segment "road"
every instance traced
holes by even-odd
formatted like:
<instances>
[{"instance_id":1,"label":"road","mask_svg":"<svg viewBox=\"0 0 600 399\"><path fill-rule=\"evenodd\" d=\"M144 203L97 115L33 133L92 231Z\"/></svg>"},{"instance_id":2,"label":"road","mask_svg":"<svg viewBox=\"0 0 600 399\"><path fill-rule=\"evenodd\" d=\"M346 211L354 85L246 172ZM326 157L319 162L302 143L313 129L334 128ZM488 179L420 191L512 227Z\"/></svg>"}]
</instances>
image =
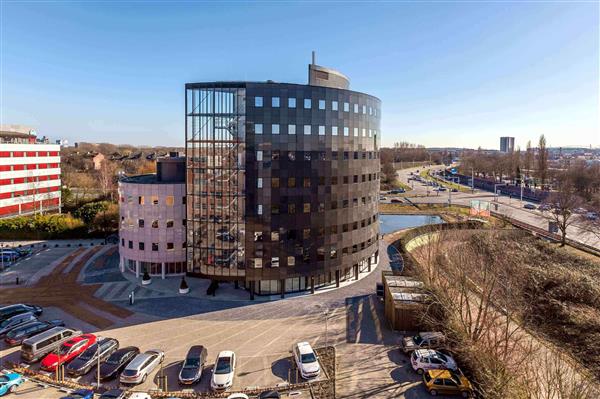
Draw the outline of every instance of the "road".
<instances>
[{"instance_id":1,"label":"road","mask_svg":"<svg viewBox=\"0 0 600 399\"><path fill-rule=\"evenodd\" d=\"M495 198L493 193L480 190L476 190L472 193L456 192L454 193L447 190L443 192L433 192L431 187L417 181L412 180L408 180L411 172L415 173L423 168L412 168L397 171L399 181L414 188L402 196L416 203L432 203L447 204L449 203L469 206L472 200L479 200L490 201L493 211L547 231L549 218L548 212L543 212L539 210L529 210L522 207L528 202L502 195ZM593 232L581 224L576 222L567 228L567 238L600 249L600 232ZM435 166L430 169L443 169L443 166ZM390 202L389 197L388 200L381 202Z\"/></svg>"}]
</instances>

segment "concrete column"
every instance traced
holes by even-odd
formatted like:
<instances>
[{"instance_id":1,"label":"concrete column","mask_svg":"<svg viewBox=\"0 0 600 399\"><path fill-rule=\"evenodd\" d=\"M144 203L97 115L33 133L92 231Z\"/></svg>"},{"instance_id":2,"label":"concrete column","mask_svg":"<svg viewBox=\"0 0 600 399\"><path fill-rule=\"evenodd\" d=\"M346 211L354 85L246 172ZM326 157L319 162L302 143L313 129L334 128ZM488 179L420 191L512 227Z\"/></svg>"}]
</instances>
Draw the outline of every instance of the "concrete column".
<instances>
[{"instance_id":1,"label":"concrete column","mask_svg":"<svg viewBox=\"0 0 600 399\"><path fill-rule=\"evenodd\" d=\"M140 263L137 259L135 262L136 267L135 265L135 270L136 278L139 278L140 274Z\"/></svg>"},{"instance_id":2,"label":"concrete column","mask_svg":"<svg viewBox=\"0 0 600 399\"><path fill-rule=\"evenodd\" d=\"M310 276L310 282L311 290L311 294L314 294L315 290L315 280L314 276Z\"/></svg>"},{"instance_id":3,"label":"concrete column","mask_svg":"<svg viewBox=\"0 0 600 399\"><path fill-rule=\"evenodd\" d=\"M335 272L336 288L339 288L340 286L340 270L336 270Z\"/></svg>"},{"instance_id":4,"label":"concrete column","mask_svg":"<svg viewBox=\"0 0 600 399\"><path fill-rule=\"evenodd\" d=\"M255 281L250 281L249 287L250 293L250 300L254 300L254 293L255 285Z\"/></svg>"},{"instance_id":5,"label":"concrete column","mask_svg":"<svg viewBox=\"0 0 600 399\"><path fill-rule=\"evenodd\" d=\"M367 271L370 272L371 272L371 268L372 262L371 263L372 257L369 257L368 260Z\"/></svg>"},{"instance_id":6,"label":"concrete column","mask_svg":"<svg viewBox=\"0 0 600 399\"><path fill-rule=\"evenodd\" d=\"M120 257L120 261L119 265L121 273L124 273L125 271L125 261L123 257L121 255Z\"/></svg>"},{"instance_id":7,"label":"concrete column","mask_svg":"<svg viewBox=\"0 0 600 399\"><path fill-rule=\"evenodd\" d=\"M284 298L285 296L285 279L281 279L280 282L280 294L281 298Z\"/></svg>"},{"instance_id":8,"label":"concrete column","mask_svg":"<svg viewBox=\"0 0 600 399\"><path fill-rule=\"evenodd\" d=\"M359 265L357 264L354 265L354 270L355 280L358 280L359 278Z\"/></svg>"},{"instance_id":9,"label":"concrete column","mask_svg":"<svg viewBox=\"0 0 600 399\"><path fill-rule=\"evenodd\" d=\"M234 288L237 289L239 288L239 282L240 281L236 280L234 282Z\"/></svg>"},{"instance_id":10,"label":"concrete column","mask_svg":"<svg viewBox=\"0 0 600 399\"><path fill-rule=\"evenodd\" d=\"M166 274L166 269L165 262L162 262L161 265L161 277L164 281Z\"/></svg>"}]
</instances>

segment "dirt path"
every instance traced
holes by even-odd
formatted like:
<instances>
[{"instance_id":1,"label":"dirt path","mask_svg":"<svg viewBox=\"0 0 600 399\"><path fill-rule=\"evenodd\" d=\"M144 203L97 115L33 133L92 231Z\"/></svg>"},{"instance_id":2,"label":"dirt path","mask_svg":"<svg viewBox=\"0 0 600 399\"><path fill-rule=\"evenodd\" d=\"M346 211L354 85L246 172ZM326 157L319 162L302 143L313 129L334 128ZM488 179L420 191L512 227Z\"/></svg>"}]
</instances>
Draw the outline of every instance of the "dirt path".
<instances>
[{"instance_id":1,"label":"dirt path","mask_svg":"<svg viewBox=\"0 0 600 399\"><path fill-rule=\"evenodd\" d=\"M103 285L99 284L82 285L77 282L77 277L88 261L104 247L98 246L90 249L81 248L68 255L51 273L43 277L35 284L29 287L10 288L0 290L0 302L8 304L19 303L33 303L45 307L57 307L79 319L100 329L106 329L113 325L114 321L93 312L89 308L98 309L117 318L126 318L134 314L128 310L94 297L94 293ZM90 306L82 306L83 303Z\"/></svg>"}]
</instances>

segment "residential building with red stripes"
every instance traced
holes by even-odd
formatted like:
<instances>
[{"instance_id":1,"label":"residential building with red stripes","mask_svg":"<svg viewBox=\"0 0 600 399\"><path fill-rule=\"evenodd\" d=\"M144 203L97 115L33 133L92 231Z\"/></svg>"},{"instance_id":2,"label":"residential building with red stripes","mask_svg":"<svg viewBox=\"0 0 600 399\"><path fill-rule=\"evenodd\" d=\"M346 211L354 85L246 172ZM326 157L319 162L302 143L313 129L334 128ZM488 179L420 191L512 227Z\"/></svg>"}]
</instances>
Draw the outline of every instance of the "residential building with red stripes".
<instances>
[{"instance_id":1,"label":"residential building with red stripes","mask_svg":"<svg viewBox=\"0 0 600 399\"><path fill-rule=\"evenodd\" d=\"M1 125L0 130L0 218L59 210L61 202L61 190L60 145L47 143L39 140L32 129L18 125Z\"/></svg>"}]
</instances>

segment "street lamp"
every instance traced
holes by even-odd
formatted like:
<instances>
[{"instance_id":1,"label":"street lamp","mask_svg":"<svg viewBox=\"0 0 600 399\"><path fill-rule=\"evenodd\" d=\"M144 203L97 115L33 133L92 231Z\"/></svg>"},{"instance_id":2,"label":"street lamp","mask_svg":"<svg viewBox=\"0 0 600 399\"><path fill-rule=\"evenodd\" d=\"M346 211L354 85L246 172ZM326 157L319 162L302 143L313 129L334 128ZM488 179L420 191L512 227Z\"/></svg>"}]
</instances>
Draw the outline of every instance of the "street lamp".
<instances>
[{"instance_id":1,"label":"street lamp","mask_svg":"<svg viewBox=\"0 0 600 399\"><path fill-rule=\"evenodd\" d=\"M328 343L328 323L329 309L326 309L323 313L325 317L325 346L327 349Z\"/></svg>"}]
</instances>

